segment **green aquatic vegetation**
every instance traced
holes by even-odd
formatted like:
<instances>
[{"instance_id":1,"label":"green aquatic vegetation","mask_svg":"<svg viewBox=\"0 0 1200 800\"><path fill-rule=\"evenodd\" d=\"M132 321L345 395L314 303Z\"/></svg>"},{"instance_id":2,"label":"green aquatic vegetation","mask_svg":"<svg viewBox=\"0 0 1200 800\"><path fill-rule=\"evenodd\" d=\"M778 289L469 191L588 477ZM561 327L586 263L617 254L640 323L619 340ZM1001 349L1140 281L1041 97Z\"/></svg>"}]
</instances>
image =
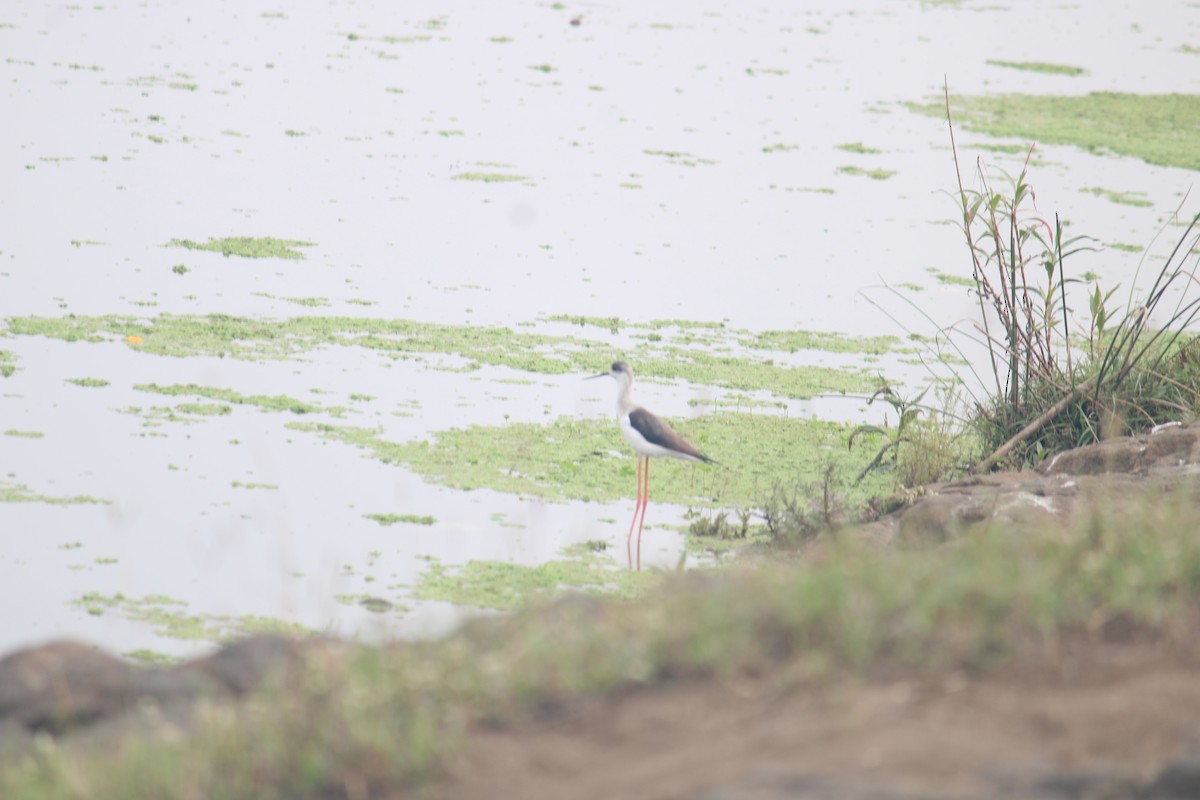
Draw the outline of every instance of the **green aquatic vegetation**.
<instances>
[{"instance_id":1,"label":"green aquatic vegetation","mask_svg":"<svg viewBox=\"0 0 1200 800\"><path fill-rule=\"evenodd\" d=\"M636 461L612 419L600 419L559 419L548 424L514 423L496 427L480 426L436 432L429 440L398 442L385 440L376 429L303 422L289 423L287 427L359 447L384 463L402 465L432 482L464 490L486 489L556 501L578 500L610 502L635 495ZM806 483L819 479L828 463L845 472L857 475L870 456L848 450L848 429L832 423L762 414L719 413L699 418L671 421L674 428L722 465L698 465L663 459L652 463L652 498L657 502L701 506L752 507L781 478ZM890 479L874 475L848 492L849 502L863 501L890 488Z\"/></svg>"},{"instance_id":2,"label":"green aquatic vegetation","mask_svg":"<svg viewBox=\"0 0 1200 800\"><path fill-rule=\"evenodd\" d=\"M452 176L452 180L465 180L489 183L520 182L528 180L528 176L504 173L465 172Z\"/></svg>"},{"instance_id":3,"label":"green aquatic vegetation","mask_svg":"<svg viewBox=\"0 0 1200 800\"><path fill-rule=\"evenodd\" d=\"M592 326L607 330L611 333L616 334L625 326L637 327L634 323L624 323L619 317L595 317L583 315L553 315L545 318L551 322L565 322L582 327Z\"/></svg>"},{"instance_id":4,"label":"green aquatic vegetation","mask_svg":"<svg viewBox=\"0 0 1200 800\"><path fill-rule=\"evenodd\" d=\"M13 362L16 358L14 354L8 351L0 350L0 377L8 378L14 374L17 368Z\"/></svg>"},{"instance_id":5,"label":"green aquatic vegetation","mask_svg":"<svg viewBox=\"0 0 1200 800\"><path fill-rule=\"evenodd\" d=\"M982 143L981 143L973 143L969 145L970 149L1001 153L1025 157L1029 152L1029 146L1025 144ZM1036 158L1036 151L1033 157ZM952 221L947 224L954 224Z\"/></svg>"},{"instance_id":6,"label":"green aquatic vegetation","mask_svg":"<svg viewBox=\"0 0 1200 800\"><path fill-rule=\"evenodd\" d=\"M1153 202L1145 198L1145 192L1118 192L1097 187L1080 188L1082 192L1105 198L1111 202L1138 207L1153 207Z\"/></svg>"},{"instance_id":7,"label":"green aquatic vegetation","mask_svg":"<svg viewBox=\"0 0 1200 800\"><path fill-rule=\"evenodd\" d=\"M80 378L66 379L66 382L82 387L95 388L105 387L111 384L105 379L89 377L84 378Z\"/></svg>"},{"instance_id":8,"label":"green aquatic vegetation","mask_svg":"<svg viewBox=\"0 0 1200 800\"><path fill-rule=\"evenodd\" d=\"M646 335L637 338L644 338L651 342L660 342L669 329L680 329L675 341L691 342L702 341L707 344L717 345L733 343L758 350L775 350L792 353L802 349L838 353L869 353L908 352L909 348L896 336L859 337L833 332L797 330L755 332L739 329L731 329L721 322L662 319L644 323L626 322L617 317L599 317L556 315L547 318L547 321L571 323L583 327L590 326L605 329L614 334L623 331L645 331ZM684 355L680 349L668 351L676 355ZM725 382L731 386L738 381L734 380ZM687 354L686 359L690 360L693 356Z\"/></svg>"},{"instance_id":9,"label":"green aquatic vegetation","mask_svg":"<svg viewBox=\"0 0 1200 800\"><path fill-rule=\"evenodd\" d=\"M779 410L787 408L787 402L775 400L758 400L743 394L737 393L726 397L718 398L694 398L688 400L688 406L693 407L701 407L717 409L747 410L754 409L775 409Z\"/></svg>"},{"instance_id":10,"label":"green aquatic vegetation","mask_svg":"<svg viewBox=\"0 0 1200 800\"><path fill-rule=\"evenodd\" d=\"M429 515L403 514L387 513L373 513L363 515L365 518L373 520L384 526L390 526L397 523L404 523L428 526L435 524L436 520L433 516Z\"/></svg>"},{"instance_id":11,"label":"green aquatic vegetation","mask_svg":"<svg viewBox=\"0 0 1200 800\"><path fill-rule=\"evenodd\" d=\"M188 603L165 595L148 595L138 599L119 593L110 595L90 591L69 604L93 616L103 616L110 613L151 626L157 635L177 639L195 641L226 642L249 634L272 633L296 636L313 635L314 631L300 624L269 617L250 615L230 617L201 615L187 612Z\"/></svg>"},{"instance_id":12,"label":"green aquatic vegetation","mask_svg":"<svg viewBox=\"0 0 1200 800\"><path fill-rule=\"evenodd\" d=\"M761 149L764 153L787 152L799 149L799 145L791 145L780 143L777 144L765 146Z\"/></svg>"},{"instance_id":13,"label":"green aquatic vegetation","mask_svg":"<svg viewBox=\"0 0 1200 800\"><path fill-rule=\"evenodd\" d=\"M118 413L140 416L143 420L143 428L156 428L167 422L189 424L203 422L202 415L180 416L173 407L165 406L154 406L147 408L134 406L116 409ZM144 434L145 435L166 435L157 433Z\"/></svg>"},{"instance_id":14,"label":"green aquatic vegetation","mask_svg":"<svg viewBox=\"0 0 1200 800\"><path fill-rule=\"evenodd\" d=\"M698 164L713 165L717 163L715 160L698 157L689 153L681 151L665 150L657 150L647 149L642 152L647 155L665 157L670 163L692 167Z\"/></svg>"},{"instance_id":15,"label":"green aquatic vegetation","mask_svg":"<svg viewBox=\"0 0 1200 800\"><path fill-rule=\"evenodd\" d=\"M26 485L0 480L0 503L14 503L19 502L42 503L57 505L107 504L111 501L83 495L67 497L57 497L40 494L32 491Z\"/></svg>"},{"instance_id":16,"label":"green aquatic vegetation","mask_svg":"<svg viewBox=\"0 0 1200 800\"><path fill-rule=\"evenodd\" d=\"M5 436L25 438L43 438L45 434L38 431L23 431L15 429L9 429L4 431Z\"/></svg>"},{"instance_id":17,"label":"green aquatic vegetation","mask_svg":"<svg viewBox=\"0 0 1200 800\"><path fill-rule=\"evenodd\" d=\"M1118 251L1135 253L1142 252L1144 248L1140 245L1124 243L1117 243L1105 243L1105 247Z\"/></svg>"},{"instance_id":18,"label":"green aquatic vegetation","mask_svg":"<svg viewBox=\"0 0 1200 800\"><path fill-rule=\"evenodd\" d=\"M324 413L339 413L345 410L339 407L325 407L300 401L285 395L245 395L230 389L215 387L205 387L193 384L164 386L156 384L139 384L132 387L136 390L171 396L191 396L208 398L232 404L253 406L265 411L289 412L295 414ZM204 406L207 410L194 410L202 407L194 404L186 413L200 413L223 414L230 412L217 410L223 406ZM184 410L182 404L179 409Z\"/></svg>"},{"instance_id":19,"label":"green aquatic vegetation","mask_svg":"<svg viewBox=\"0 0 1200 800\"><path fill-rule=\"evenodd\" d=\"M331 305L329 299L318 297L281 297L281 299L294 304L309 307L325 307Z\"/></svg>"},{"instance_id":20,"label":"green aquatic vegetation","mask_svg":"<svg viewBox=\"0 0 1200 800\"><path fill-rule=\"evenodd\" d=\"M836 145L836 149L857 154L880 154L881 150L865 146L862 142L854 142Z\"/></svg>"},{"instance_id":21,"label":"green aquatic vegetation","mask_svg":"<svg viewBox=\"0 0 1200 800\"><path fill-rule=\"evenodd\" d=\"M968 276L962 276L944 272L934 267L929 267L925 270L932 275L938 282L944 285L961 286L969 288L974 288L976 284L975 280Z\"/></svg>"},{"instance_id":22,"label":"green aquatic vegetation","mask_svg":"<svg viewBox=\"0 0 1200 800\"><path fill-rule=\"evenodd\" d=\"M404 612L410 609L406 606L395 604L383 598L362 593L336 594L334 600L343 605L349 605L360 606L373 613L384 613L393 609Z\"/></svg>"},{"instance_id":23,"label":"green aquatic vegetation","mask_svg":"<svg viewBox=\"0 0 1200 800\"><path fill-rule=\"evenodd\" d=\"M968 129L998 137L1014 137L1042 143L1073 145L1093 152L1107 152L1139 158L1152 164L1198 170L1200 163L1200 94L1143 95L1103 92L1077 96L1050 96L1015 94L991 96L966 96L952 98L955 122ZM937 117L945 117L944 99L932 102L907 104L911 110Z\"/></svg>"},{"instance_id":24,"label":"green aquatic vegetation","mask_svg":"<svg viewBox=\"0 0 1200 800\"><path fill-rule=\"evenodd\" d=\"M229 405L210 403L211 404L197 403L182 403L175 407L176 411L186 414L190 414L204 416L215 416L228 415L232 413L232 409Z\"/></svg>"},{"instance_id":25,"label":"green aquatic vegetation","mask_svg":"<svg viewBox=\"0 0 1200 800\"><path fill-rule=\"evenodd\" d=\"M1019 62L988 59L986 63L990 65L995 66L1045 74L1058 74L1074 77L1086 73L1083 68L1073 66L1041 62Z\"/></svg>"},{"instance_id":26,"label":"green aquatic vegetation","mask_svg":"<svg viewBox=\"0 0 1200 800\"><path fill-rule=\"evenodd\" d=\"M233 488L253 489L279 490L279 486L276 484L256 482L243 482L234 480L230 483Z\"/></svg>"},{"instance_id":27,"label":"green aquatic vegetation","mask_svg":"<svg viewBox=\"0 0 1200 800\"><path fill-rule=\"evenodd\" d=\"M505 610L515 609L534 601L560 595L566 590L602 592L607 596L632 598L659 578L654 572L632 572L618 565L614 560L584 546L565 549L562 558L534 566L497 561L471 561L461 566L447 566L434 560L422 574L412 594L421 600L437 600L465 606Z\"/></svg>"},{"instance_id":28,"label":"green aquatic vegetation","mask_svg":"<svg viewBox=\"0 0 1200 800\"><path fill-rule=\"evenodd\" d=\"M421 355L457 355L468 362L455 368L475 369L483 364L548 375L593 374L616 356L610 344L589 339L518 332L510 328L448 325L410 321L343 317L301 317L278 321L216 315L164 315L148 320L125 316L12 317L8 321L10 332L20 335L43 335L68 341L100 342L115 339L133 342L140 352L177 356L210 355L252 359L293 357L325 345L358 346L399 358ZM876 383L874 374L864 369L777 365L768 360L736 359L722 354L713 345L730 336L735 343L754 334L729 332L719 323L693 323L663 319L647 330L659 333L660 341L642 341L635 350L621 354L635 363L639 374L665 380L676 379L743 391L763 390L800 400L821 393L871 391ZM824 335L830 347L875 347L880 340L843 337ZM661 340L668 328L679 328L674 345ZM211 399L233 402L232 395L205 394ZM317 409L333 413L341 409Z\"/></svg>"},{"instance_id":29,"label":"green aquatic vegetation","mask_svg":"<svg viewBox=\"0 0 1200 800\"><path fill-rule=\"evenodd\" d=\"M141 648L132 651L128 651L122 654L125 658L138 664L145 666L150 666L167 667L179 664L182 660L180 657L171 655L150 649Z\"/></svg>"},{"instance_id":30,"label":"green aquatic vegetation","mask_svg":"<svg viewBox=\"0 0 1200 800\"><path fill-rule=\"evenodd\" d=\"M237 256L247 258L279 258L298 261L306 256L296 248L316 246L314 242L268 237L257 238L249 237L229 237L218 239L211 238L205 244L186 239L173 239L165 246L220 253L224 256Z\"/></svg>"},{"instance_id":31,"label":"green aquatic vegetation","mask_svg":"<svg viewBox=\"0 0 1200 800\"><path fill-rule=\"evenodd\" d=\"M897 171L882 169L870 169L870 170L855 166L841 166L837 168L837 172L850 175L868 177L874 180L885 180L895 175Z\"/></svg>"},{"instance_id":32,"label":"green aquatic vegetation","mask_svg":"<svg viewBox=\"0 0 1200 800\"><path fill-rule=\"evenodd\" d=\"M798 330L781 331L777 330L750 334L739 332L742 344L748 347L793 353L799 350L810 350L837 353L863 353L880 355L892 352L909 350L903 344L903 340L895 336L876 336L872 337L852 336L835 332L821 332Z\"/></svg>"}]
</instances>

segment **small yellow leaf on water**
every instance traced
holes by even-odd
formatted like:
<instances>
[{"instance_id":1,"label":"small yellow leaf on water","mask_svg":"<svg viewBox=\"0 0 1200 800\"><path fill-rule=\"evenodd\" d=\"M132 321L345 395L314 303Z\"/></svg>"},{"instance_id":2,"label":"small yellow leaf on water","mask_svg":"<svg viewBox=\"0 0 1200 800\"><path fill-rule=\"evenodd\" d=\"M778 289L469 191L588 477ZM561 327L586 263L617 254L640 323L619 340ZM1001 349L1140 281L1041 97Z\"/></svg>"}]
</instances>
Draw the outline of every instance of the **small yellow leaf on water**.
<instances>
[{"instance_id":1,"label":"small yellow leaf on water","mask_svg":"<svg viewBox=\"0 0 1200 800\"><path fill-rule=\"evenodd\" d=\"M135 335L130 335L125 338L128 344L135 345L139 345L143 343L143 338L139 336Z\"/></svg>"}]
</instances>

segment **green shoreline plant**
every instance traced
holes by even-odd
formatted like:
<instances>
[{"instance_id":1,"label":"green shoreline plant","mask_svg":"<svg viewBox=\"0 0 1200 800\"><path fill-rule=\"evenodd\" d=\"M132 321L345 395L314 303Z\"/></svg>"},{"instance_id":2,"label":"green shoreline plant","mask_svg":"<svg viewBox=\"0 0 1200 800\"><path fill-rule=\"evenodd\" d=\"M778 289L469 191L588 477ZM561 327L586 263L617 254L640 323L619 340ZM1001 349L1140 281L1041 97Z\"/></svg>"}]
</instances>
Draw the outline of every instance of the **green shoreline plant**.
<instances>
[{"instance_id":1,"label":"green shoreline plant","mask_svg":"<svg viewBox=\"0 0 1200 800\"><path fill-rule=\"evenodd\" d=\"M954 153L962 215L961 228L969 248L983 343L987 349L994 395L977 403L972 422L991 454L976 467L987 468L1015 453L1017 463L1033 463L1052 453L1193 416L1200 397L1200 375L1189 330L1200 311L1200 297L1187 295L1197 267L1188 268L1188 256L1198 243L1193 234L1200 215L1193 218L1141 299L1135 302L1136 285L1124 312L1112 313L1107 306L1118 286L1104 291L1095 283L1089 294L1086 330L1073 330L1067 291L1082 280L1066 277L1065 258L1088 249L1082 236L1067 237L1056 214L1053 224L1030 207L1034 193L1028 181L1029 158L1006 194L994 190L981 166L982 191L968 190L963 185L955 147ZM1176 283L1184 291L1164 322L1153 329L1148 322Z\"/></svg>"},{"instance_id":2,"label":"green shoreline plant","mask_svg":"<svg viewBox=\"0 0 1200 800\"><path fill-rule=\"evenodd\" d=\"M1068 236L1057 214L1052 221L1037 211L1028 172L1034 147L1029 146L1021 172L1016 177L978 162L979 190L964 186L947 88L944 104L957 180L955 200L962 218L958 223L969 252L973 290L979 312L973 331L941 330L936 341L953 349L968 365L975 381L956 380L971 408L964 426L977 440L985 456L972 467L977 472L998 465L1027 466L1062 451L1114 436L1143 432L1163 423L1191 421L1200 407L1200 345L1192 331L1200 309L1196 283L1200 214L1193 216L1145 292L1138 292L1136 273L1124 310L1111 307L1118 286L1103 289L1093 276L1073 277L1065 266L1068 258L1095 248L1086 236ZM880 454L908 440L904 427L944 420L946 411L919 406L920 398L905 404L902 426ZM976 370L956 336L984 349L989 372ZM1084 291L1088 313L1081 324L1073 313L1072 302Z\"/></svg>"}]
</instances>

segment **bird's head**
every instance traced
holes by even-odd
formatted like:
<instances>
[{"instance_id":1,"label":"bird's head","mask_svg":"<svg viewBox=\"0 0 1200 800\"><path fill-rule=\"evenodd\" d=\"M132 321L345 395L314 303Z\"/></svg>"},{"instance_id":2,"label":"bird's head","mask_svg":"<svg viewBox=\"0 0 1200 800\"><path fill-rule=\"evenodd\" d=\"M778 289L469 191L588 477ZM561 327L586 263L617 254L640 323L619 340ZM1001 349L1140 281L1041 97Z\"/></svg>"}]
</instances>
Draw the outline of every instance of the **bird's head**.
<instances>
[{"instance_id":1,"label":"bird's head","mask_svg":"<svg viewBox=\"0 0 1200 800\"><path fill-rule=\"evenodd\" d=\"M609 371L600 373L589 377L591 379L607 377L611 377L618 382L619 385L624 385L632 382L633 376L633 372L629 364L623 361L617 361L612 363Z\"/></svg>"}]
</instances>

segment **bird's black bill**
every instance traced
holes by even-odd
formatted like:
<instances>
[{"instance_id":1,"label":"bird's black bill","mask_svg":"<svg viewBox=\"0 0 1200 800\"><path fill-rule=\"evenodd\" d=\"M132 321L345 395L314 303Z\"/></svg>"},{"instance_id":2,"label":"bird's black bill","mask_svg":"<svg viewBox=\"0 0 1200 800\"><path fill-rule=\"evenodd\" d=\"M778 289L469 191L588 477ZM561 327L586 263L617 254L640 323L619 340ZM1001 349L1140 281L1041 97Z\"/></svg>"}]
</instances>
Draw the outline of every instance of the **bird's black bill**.
<instances>
[{"instance_id":1,"label":"bird's black bill","mask_svg":"<svg viewBox=\"0 0 1200 800\"><path fill-rule=\"evenodd\" d=\"M587 380L606 377L610 377L611 373L609 372L602 373L586 377L585 380Z\"/></svg>"}]
</instances>

